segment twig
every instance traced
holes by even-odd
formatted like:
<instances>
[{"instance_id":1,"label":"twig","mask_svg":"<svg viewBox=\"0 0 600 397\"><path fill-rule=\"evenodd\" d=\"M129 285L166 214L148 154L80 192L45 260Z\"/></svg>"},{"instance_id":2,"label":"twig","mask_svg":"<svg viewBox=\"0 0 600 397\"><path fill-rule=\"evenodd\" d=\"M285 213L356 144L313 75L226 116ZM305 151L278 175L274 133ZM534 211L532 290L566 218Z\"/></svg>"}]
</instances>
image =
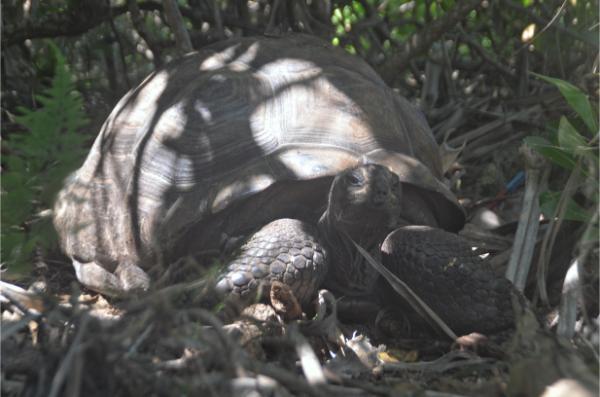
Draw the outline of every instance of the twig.
<instances>
[{"instance_id":1,"label":"twig","mask_svg":"<svg viewBox=\"0 0 600 397\"><path fill-rule=\"evenodd\" d=\"M571 173L560 196L556 212L550 221L550 225L544 236L537 265L537 285L540 298L544 304L548 304L549 300L546 285L546 279L547 269L553 247L564 218L568 205L569 200L575 192L579 179L581 168L581 159L579 159L577 164Z\"/></svg>"},{"instance_id":2,"label":"twig","mask_svg":"<svg viewBox=\"0 0 600 397\"><path fill-rule=\"evenodd\" d=\"M531 118L533 113L534 114L538 113L542 109L538 104L531 107L496 120L490 122L467 132L449 140L448 144L453 147L460 146L465 141L474 140L495 130L500 127L513 121Z\"/></svg>"},{"instance_id":3,"label":"twig","mask_svg":"<svg viewBox=\"0 0 600 397\"><path fill-rule=\"evenodd\" d=\"M87 327L90 320L90 316L84 313L79 324L79 329L67 353L63 359L52 381L51 388L48 397L55 397L59 395L63 384L67 376L71 371L72 366L74 362L75 356L83 347L81 343L83 336L87 330Z\"/></svg>"},{"instance_id":4,"label":"twig","mask_svg":"<svg viewBox=\"0 0 600 397\"><path fill-rule=\"evenodd\" d=\"M366 260L380 275L384 277L396 292L401 296L428 322L432 325L437 326L447 335L453 340L457 340L457 336L447 324L428 306L410 287L384 266L376 260L364 249L348 236L347 237Z\"/></svg>"},{"instance_id":5,"label":"twig","mask_svg":"<svg viewBox=\"0 0 600 397\"><path fill-rule=\"evenodd\" d=\"M579 253L570 266L565 277L559 309L559 320L557 330L557 334L571 339L574 335L577 309L578 304L581 303L584 309L581 278L583 274L583 264L589 255L590 247L584 244L580 240L579 247ZM586 238L590 233L589 233L597 222L599 214L597 207L594 214L588 224L582 238ZM584 319L590 320L586 318L586 311L583 310Z\"/></svg>"},{"instance_id":6,"label":"twig","mask_svg":"<svg viewBox=\"0 0 600 397\"><path fill-rule=\"evenodd\" d=\"M0 301L6 300L17 307L23 313L27 313L36 318L47 309L44 301L40 295L26 290L15 285L0 280Z\"/></svg>"},{"instance_id":7,"label":"twig","mask_svg":"<svg viewBox=\"0 0 600 397\"><path fill-rule=\"evenodd\" d=\"M24 328L28 326L31 321L36 319L35 315L30 314L26 314L24 317L15 322L11 322L7 324L7 322L3 320L2 325L2 330L0 338L0 341L4 341L9 339L12 335Z\"/></svg>"},{"instance_id":8,"label":"twig","mask_svg":"<svg viewBox=\"0 0 600 397\"><path fill-rule=\"evenodd\" d=\"M216 0L210 0L211 7L213 11L213 16L214 20L215 28L216 29L218 38L221 39L225 38L225 34L223 26L223 23L219 6Z\"/></svg>"},{"instance_id":9,"label":"twig","mask_svg":"<svg viewBox=\"0 0 600 397\"><path fill-rule=\"evenodd\" d=\"M146 28L139 8L136 0L127 0L127 4L133 25L140 36L143 39L150 50L153 56L152 60L156 68L162 67L162 59L160 51L159 46Z\"/></svg>"},{"instance_id":10,"label":"twig","mask_svg":"<svg viewBox=\"0 0 600 397\"><path fill-rule=\"evenodd\" d=\"M460 38L476 51L483 60L491 65L503 74L511 79L517 78L514 72L488 54L487 50L479 43L465 32L462 28L459 27L460 34Z\"/></svg>"},{"instance_id":11,"label":"twig","mask_svg":"<svg viewBox=\"0 0 600 397\"><path fill-rule=\"evenodd\" d=\"M324 372L314 351L304 336L299 332L297 327L295 324L291 324L288 329L289 331L289 335L293 342L305 376L309 384L314 385L326 384Z\"/></svg>"},{"instance_id":12,"label":"twig","mask_svg":"<svg viewBox=\"0 0 600 397\"><path fill-rule=\"evenodd\" d=\"M117 42L119 55L121 62L123 70L124 79L127 86L127 90L131 88L131 83L129 79L127 65L124 52L122 39L118 31L114 22L114 18L112 14L112 10L110 6L110 0L106 0L108 12L109 12L109 24Z\"/></svg>"},{"instance_id":13,"label":"twig","mask_svg":"<svg viewBox=\"0 0 600 397\"><path fill-rule=\"evenodd\" d=\"M183 55L192 51L193 49L187 29L185 27L181 13L175 0L163 0L162 2L166 18L175 37L177 48L180 54Z\"/></svg>"},{"instance_id":14,"label":"twig","mask_svg":"<svg viewBox=\"0 0 600 397\"><path fill-rule=\"evenodd\" d=\"M287 393L283 393L283 389L279 383L273 378L263 375L259 375L255 378L251 377L238 377L229 381L233 395L256 395L263 396L261 395L287 396Z\"/></svg>"},{"instance_id":15,"label":"twig","mask_svg":"<svg viewBox=\"0 0 600 397\"><path fill-rule=\"evenodd\" d=\"M570 339L574 335L578 303L581 297L581 259L585 258L576 257L572 262L566 274L563 285L559 309L559 318L557 330L557 335Z\"/></svg>"},{"instance_id":16,"label":"twig","mask_svg":"<svg viewBox=\"0 0 600 397\"><path fill-rule=\"evenodd\" d=\"M265 375L274 379L283 385L301 394L316 397L324 397L327 395L319 388L311 385L304 379L280 367L277 367L271 364L267 364L257 361L253 361L248 363L250 367L259 373Z\"/></svg>"},{"instance_id":17,"label":"twig","mask_svg":"<svg viewBox=\"0 0 600 397\"><path fill-rule=\"evenodd\" d=\"M549 170L543 157L535 152L525 144L521 148L521 152L525 158L526 170L526 182L525 191L522 208L509 265L506 271L506 278L510 280L521 293L524 290L532 259L536 241L539 224L539 195L547 177Z\"/></svg>"},{"instance_id":18,"label":"twig","mask_svg":"<svg viewBox=\"0 0 600 397\"><path fill-rule=\"evenodd\" d=\"M386 362L380 365L384 372L397 372L412 371L425 372L442 373L452 369L458 368L466 366L486 364L486 363L491 363L493 360L481 358L470 353L459 351L453 351L434 361L426 361L413 363L397 362Z\"/></svg>"},{"instance_id":19,"label":"twig","mask_svg":"<svg viewBox=\"0 0 600 397\"><path fill-rule=\"evenodd\" d=\"M563 2L555 14L549 22L536 34L524 45L516 51L519 52L523 50L523 49L527 47L543 34L546 30L552 26L559 18L562 15L568 0L564 0Z\"/></svg>"},{"instance_id":20,"label":"twig","mask_svg":"<svg viewBox=\"0 0 600 397\"><path fill-rule=\"evenodd\" d=\"M267 26L265 29L265 34L268 35L274 35L276 32L277 14L281 5L281 1L279 0L274 0L273 4L271 8L269 19Z\"/></svg>"},{"instance_id":21,"label":"twig","mask_svg":"<svg viewBox=\"0 0 600 397\"><path fill-rule=\"evenodd\" d=\"M149 335L154 328L154 324L150 324L140 335L134 342L129 349L125 356L128 357L133 355L137 351L139 347L143 342Z\"/></svg>"}]
</instances>

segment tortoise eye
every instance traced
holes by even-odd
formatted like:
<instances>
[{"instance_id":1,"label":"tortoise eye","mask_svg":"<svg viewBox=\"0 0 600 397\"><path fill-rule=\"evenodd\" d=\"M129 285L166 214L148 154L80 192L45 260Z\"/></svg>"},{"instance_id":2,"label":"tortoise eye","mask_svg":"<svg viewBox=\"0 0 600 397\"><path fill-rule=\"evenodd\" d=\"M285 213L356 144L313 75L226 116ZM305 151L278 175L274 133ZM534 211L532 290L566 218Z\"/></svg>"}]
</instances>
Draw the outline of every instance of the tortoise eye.
<instances>
[{"instance_id":1,"label":"tortoise eye","mask_svg":"<svg viewBox=\"0 0 600 397\"><path fill-rule=\"evenodd\" d=\"M350 185L356 186L360 186L363 184L363 180L362 176L355 173L350 173L349 175L348 173L347 179Z\"/></svg>"}]
</instances>

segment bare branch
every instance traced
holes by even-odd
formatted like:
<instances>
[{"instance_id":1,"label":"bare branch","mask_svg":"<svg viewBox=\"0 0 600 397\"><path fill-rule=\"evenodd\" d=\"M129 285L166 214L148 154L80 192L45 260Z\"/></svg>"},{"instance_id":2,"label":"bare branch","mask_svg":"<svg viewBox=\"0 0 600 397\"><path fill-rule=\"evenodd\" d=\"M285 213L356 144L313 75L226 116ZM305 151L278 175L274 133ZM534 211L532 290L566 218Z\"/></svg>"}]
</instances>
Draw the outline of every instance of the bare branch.
<instances>
[{"instance_id":1,"label":"bare branch","mask_svg":"<svg viewBox=\"0 0 600 397\"><path fill-rule=\"evenodd\" d=\"M145 42L150 50L153 56L153 62L156 68L159 68L162 64L162 60L160 51L159 46L148 31L144 23L142 15L139 8L136 0L127 0L127 4L133 25L140 36Z\"/></svg>"},{"instance_id":2,"label":"bare branch","mask_svg":"<svg viewBox=\"0 0 600 397\"><path fill-rule=\"evenodd\" d=\"M193 51L193 49L188 31L185 27L181 13L175 0L163 0L163 5L166 18L174 34L178 50L181 55Z\"/></svg>"}]
</instances>

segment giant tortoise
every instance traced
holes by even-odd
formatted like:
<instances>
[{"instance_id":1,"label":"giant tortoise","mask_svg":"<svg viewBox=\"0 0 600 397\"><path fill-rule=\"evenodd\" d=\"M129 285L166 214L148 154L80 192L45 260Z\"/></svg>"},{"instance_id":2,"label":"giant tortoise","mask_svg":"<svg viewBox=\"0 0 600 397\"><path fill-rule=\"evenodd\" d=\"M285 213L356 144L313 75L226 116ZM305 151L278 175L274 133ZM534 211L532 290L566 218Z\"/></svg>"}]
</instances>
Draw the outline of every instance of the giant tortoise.
<instances>
[{"instance_id":1,"label":"giant tortoise","mask_svg":"<svg viewBox=\"0 0 600 397\"><path fill-rule=\"evenodd\" d=\"M290 35L281 37L238 38L219 43L185 56L151 75L121 99L104 124L83 166L70 177L56 202L54 220L64 252L72 258L77 277L84 286L108 295L120 295L130 290L147 289L151 282L145 270L157 263L172 263L179 257L220 250L226 237L246 236L217 281L216 290L242 299L269 285L270 280L280 280L289 285L302 304L307 304L321 285L340 296L369 300L384 306L400 305L399 300L349 243L350 238L377 255L457 331L487 331L507 325L507 280L496 280L460 238L450 233L463 228L464 212L443 182L439 149L422 114L388 87L365 62L312 36Z\"/></svg>"}]
</instances>

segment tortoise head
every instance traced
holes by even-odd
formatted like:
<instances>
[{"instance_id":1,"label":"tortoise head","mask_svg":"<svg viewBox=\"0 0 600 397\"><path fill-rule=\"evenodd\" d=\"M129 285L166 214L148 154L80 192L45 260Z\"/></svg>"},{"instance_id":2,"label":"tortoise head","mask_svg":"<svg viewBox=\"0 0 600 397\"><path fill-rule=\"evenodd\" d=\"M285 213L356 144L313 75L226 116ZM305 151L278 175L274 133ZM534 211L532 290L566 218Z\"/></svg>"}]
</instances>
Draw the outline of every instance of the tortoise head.
<instances>
[{"instance_id":1,"label":"tortoise head","mask_svg":"<svg viewBox=\"0 0 600 397\"><path fill-rule=\"evenodd\" d=\"M338 230L346 232L357 241L364 240L365 237L378 239L379 235L387 233L390 227L394 225L400 213L401 185L398 176L385 167L375 164L365 164L343 171L334 178L331 186L328 199L326 215L331 226Z\"/></svg>"}]
</instances>

